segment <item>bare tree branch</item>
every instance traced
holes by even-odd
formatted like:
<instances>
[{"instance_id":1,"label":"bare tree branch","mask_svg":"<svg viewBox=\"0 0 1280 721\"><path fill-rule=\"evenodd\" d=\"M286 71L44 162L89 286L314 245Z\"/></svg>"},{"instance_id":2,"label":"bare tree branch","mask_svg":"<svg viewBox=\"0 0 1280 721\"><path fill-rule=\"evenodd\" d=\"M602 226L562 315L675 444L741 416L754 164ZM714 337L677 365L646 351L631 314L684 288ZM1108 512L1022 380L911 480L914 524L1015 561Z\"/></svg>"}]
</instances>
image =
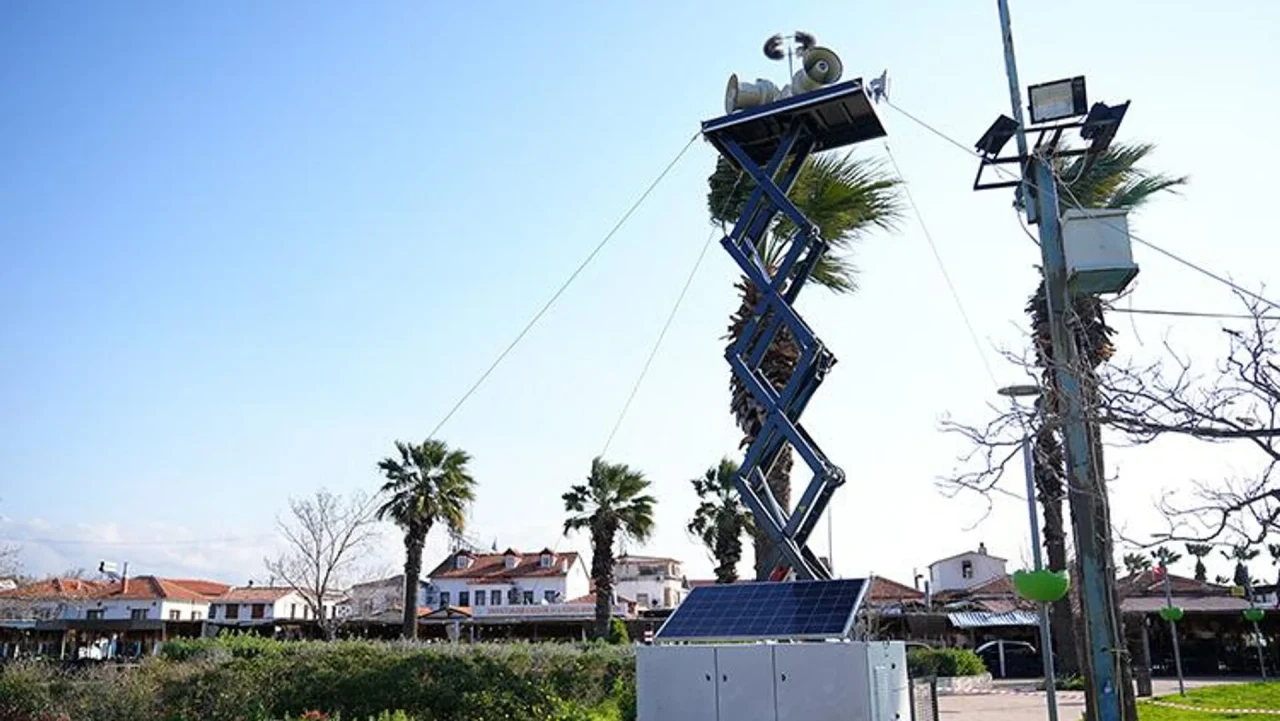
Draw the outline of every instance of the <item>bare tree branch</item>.
<instances>
[{"instance_id":1,"label":"bare tree branch","mask_svg":"<svg viewBox=\"0 0 1280 721\"><path fill-rule=\"evenodd\" d=\"M334 597L347 583L354 566L375 536L371 499L361 493L346 499L321 488L310 498L290 499L290 517L277 519L278 531L285 541L286 550L274 559L264 559L267 570L301 595L327 638L332 638L342 620L334 613L325 614L325 603L336 601Z\"/></svg>"}]
</instances>

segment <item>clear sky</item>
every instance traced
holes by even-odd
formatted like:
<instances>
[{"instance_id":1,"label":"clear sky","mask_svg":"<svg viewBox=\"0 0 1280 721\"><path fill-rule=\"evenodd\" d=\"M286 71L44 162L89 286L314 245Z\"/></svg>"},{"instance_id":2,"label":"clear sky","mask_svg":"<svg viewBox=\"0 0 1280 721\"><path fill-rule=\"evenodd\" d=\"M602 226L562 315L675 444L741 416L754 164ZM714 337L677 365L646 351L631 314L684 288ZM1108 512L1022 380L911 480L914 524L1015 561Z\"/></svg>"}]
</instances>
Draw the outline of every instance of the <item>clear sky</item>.
<instances>
[{"instance_id":1,"label":"clear sky","mask_svg":"<svg viewBox=\"0 0 1280 721\"><path fill-rule=\"evenodd\" d=\"M274 518L289 498L323 486L342 492L376 487L375 464L396 439L419 441L720 103L729 72L784 81L785 70L760 56L765 36L804 29L843 55L847 78L891 71L894 102L968 144L1008 105L995 3L655 2L638 3L222 3L199 5L9 2L0 7L0 412L0 538L23 541L28 570L49 573L111 557L132 562L136 572L261 579ZM863 285L857 297L805 296L802 311L840 360L804 420L850 481L833 502L835 566L845 576L875 571L909 582L912 569L983 542L1018 565L1027 553L1025 514L1017 501L1000 497L984 522L981 498L946 499L934 483L953 469L960 444L937 431L943 414L979 421L994 391L914 218L898 232L872 236L857 250ZM1272 277L1280 257L1265 219L1280 151L1265 126L1280 110L1273 87L1280 7L1260 0L1217 9L1191 1L1074 2L1070 7L1012 0L1023 84L1086 73L1092 100L1134 100L1120 137L1158 142L1153 168L1192 176L1192 185L1133 219L1139 234L1254 287ZM584 548L584 539L560 539L562 490L583 477L604 440L709 229L703 198L715 152L700 141L529 336L440 434L472 453L480 490L470 521L473 534L498 546ZM682 528L695 503L687 479L737 448L720 337L736 301L732 262L713 246L609 455L645 470L659 495L658 532L646 551L685 558L694 576L712 567ZM1021 345L1022 303L1034 286L1037 251L1019 229L1007 192L972 193L973 159L884 107L891 146L997 373L1019 379L990 349ZM1110 453L1117 520L1132 534L1155 527L1151 501L1163 491L1258 468L1248 451L1168 444ZM1240 307L1224 287L1137 247L1142 272L1132 303L1142 307L1235 312ZM1225 348L1214 321L1116 320L1123 352L1154 358L1164 336L1206 364ZM390 531L368 568L394 566L401 548ZM883 157L884 144L871 142L860 153Z\"/></svg>"}]
</instances>

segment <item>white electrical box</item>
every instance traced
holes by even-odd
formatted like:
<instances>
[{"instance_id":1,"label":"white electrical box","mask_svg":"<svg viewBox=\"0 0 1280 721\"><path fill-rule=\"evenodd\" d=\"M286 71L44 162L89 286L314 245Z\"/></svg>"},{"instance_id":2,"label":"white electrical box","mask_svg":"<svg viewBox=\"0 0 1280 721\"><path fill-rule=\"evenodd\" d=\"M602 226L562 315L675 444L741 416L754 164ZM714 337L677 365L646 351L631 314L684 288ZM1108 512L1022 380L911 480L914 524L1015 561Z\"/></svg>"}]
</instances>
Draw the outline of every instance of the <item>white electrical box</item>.
<instances>
[{"instance_id":1,"label":"white electrical box","mask_svg":"<svg viewBox=\"0 0 1280 721\"><path fill-rule=\"evenodd\" d=\"M904 644L900 642L835 642L812 642L642 646L637 649L638 721L909 721L910 701Z\"/></svg>"},{"instance_id":2,"label":"white electrical box","mask_svg":"<svg viewBox=\"0 0 1280 721\"><path fill-rule=\"evenodd\" d=\"M1081 294L1108 294L1122 292L1138 273L1138 266L1133 262L1131 242L1127 221L1127 211L1122 209L1070 209L1062 215L1062 235L1068 275L1068 284L1072 291Z\"/></svg>"}]
</instances>

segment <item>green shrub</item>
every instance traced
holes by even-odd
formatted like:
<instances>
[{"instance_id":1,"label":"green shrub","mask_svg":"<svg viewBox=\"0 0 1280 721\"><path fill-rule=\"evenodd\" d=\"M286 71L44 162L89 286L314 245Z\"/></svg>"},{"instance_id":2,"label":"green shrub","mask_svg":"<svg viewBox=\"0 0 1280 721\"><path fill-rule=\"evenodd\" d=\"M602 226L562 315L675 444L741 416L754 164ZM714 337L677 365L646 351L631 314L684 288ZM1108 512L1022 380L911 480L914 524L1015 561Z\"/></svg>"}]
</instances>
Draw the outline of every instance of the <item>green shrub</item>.
<instances>
[{"instance_id":1,"label":"green shrub","mask_svg":"<svg viewBox=\"0 0 1280 721\"><path fill-rule=\"evenodd\" d=\"M615 617L610 620L610 625L606 640L609 644L616 645L626 645L630 643L629 635L625 623L620 619Z\"/></svg>"},{"instance_id":2,"label":"green shrub","mask_svg":"<svg viewBox=\"0 0 1280 721\"><path fill-rule=\"evenodd\" d=\"M929 676L948 677L981 675L987 671L981 658L969 649L945 648L941 649L912 649L908 655L908 670L911 677L924 677Z\"/></svg>"},{"instance_id":3,"label":"green shrub","mask_svg":"<svg viewBox=\"0 0 1280 721\"><path fill-rule=\"evenodd\" d=\"M233 636L166 643L160 656L131 667L105 665L66 676L55 664L17 663L0 668L0 721L17 718L65 718L71 721L269 721L278 719L409 721L444 719L495 721L515 718L533 721L634 721L634 652L629 646L528 644L490 645L439 645L353 641L334 643L276 641L265 637Z\"/></svg>"}]
</instances>

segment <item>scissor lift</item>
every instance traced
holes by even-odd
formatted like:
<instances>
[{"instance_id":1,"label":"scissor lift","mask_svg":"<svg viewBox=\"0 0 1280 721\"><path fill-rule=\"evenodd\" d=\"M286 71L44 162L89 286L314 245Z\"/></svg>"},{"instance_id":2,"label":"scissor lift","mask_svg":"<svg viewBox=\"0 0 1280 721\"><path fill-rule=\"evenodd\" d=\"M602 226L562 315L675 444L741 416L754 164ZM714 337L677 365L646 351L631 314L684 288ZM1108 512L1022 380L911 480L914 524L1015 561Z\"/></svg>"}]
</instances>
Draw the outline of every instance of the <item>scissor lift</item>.
<instances>
[{"instance_id":1,"label":"scissor lift","mask_svg":"<svg viewBox=\"0 0 1280 721\"><path fill-rule=\"evenodd\" d=\"M766 411L766 417L747 453L735 483L758 525L775 544L775 555L762 565L772 580L781 580L793 572L798 579L830 579L830 571L808 547L806 542L835 490L846 481L842 470L832 463L799 423L800 415L836 359L795 312L794 303L826 247L821 231L786 197L806 159L814 152L831 150L887 135L859 78L704 122L701 133L724 157L756 182L733 231L720 242L761 296L739 340L725 354L735 374ZM793 512L780 506L766 484L767 473L789 443L814 474ZM765 377L761 368L766 352L784 327L801 350L795 371L781 389ZM778 213L783 213L797 228L794 240L778 268L766 268L757 250Z\"/></svg>"}]
</instances>

